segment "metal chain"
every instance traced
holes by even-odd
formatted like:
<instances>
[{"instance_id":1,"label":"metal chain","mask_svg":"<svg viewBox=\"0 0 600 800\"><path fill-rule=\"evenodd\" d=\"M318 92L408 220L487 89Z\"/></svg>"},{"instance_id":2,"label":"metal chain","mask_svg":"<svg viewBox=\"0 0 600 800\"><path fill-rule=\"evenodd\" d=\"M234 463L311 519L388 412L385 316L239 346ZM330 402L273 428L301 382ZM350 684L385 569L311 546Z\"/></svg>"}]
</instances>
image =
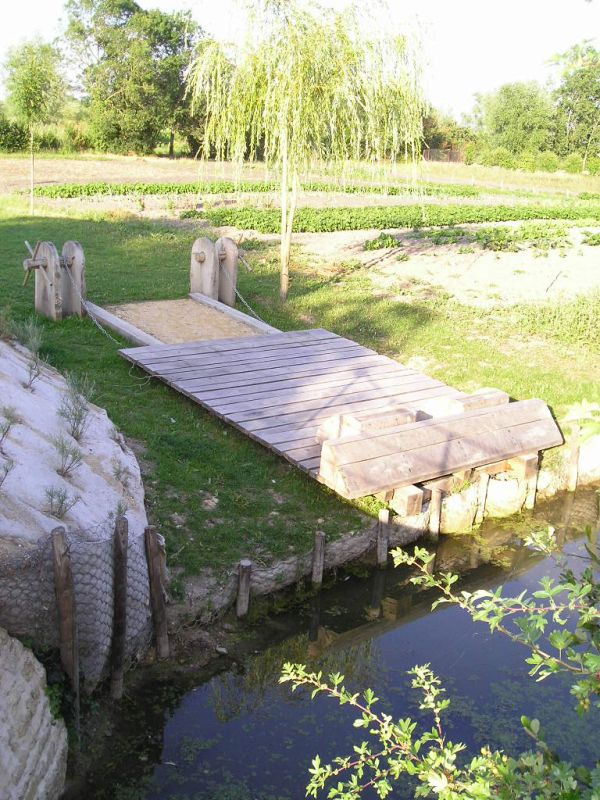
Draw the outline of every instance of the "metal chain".
<instances>
[{"instance_id":1,"label":"metal chain","mask_svg":"<svg viewBox=\"0 0 600 800\"><path fill-rule=\"evenodd\" d=\"M264 324L269 324L258 315L245 299L234 284L228 272L224 270L221 264L219 264L221 274L225 274L228 280L236 295L241 301L248 310L256 319Z\"/></svg>"},{"instance_id":2,"label":"metal chain","mask_svg":"<svg viewBox=\"0 0 600 800\"><path fill-rule=\"evenodd\" d=\"M71 274L70 268L65 265L64 269L66 273L88 316L99 330L110 340L120 348L121 348L121 343L112 336L101 324L94 316L92 312L89 311L88 305L75 283Z\"/></svg>"}]
</instances>

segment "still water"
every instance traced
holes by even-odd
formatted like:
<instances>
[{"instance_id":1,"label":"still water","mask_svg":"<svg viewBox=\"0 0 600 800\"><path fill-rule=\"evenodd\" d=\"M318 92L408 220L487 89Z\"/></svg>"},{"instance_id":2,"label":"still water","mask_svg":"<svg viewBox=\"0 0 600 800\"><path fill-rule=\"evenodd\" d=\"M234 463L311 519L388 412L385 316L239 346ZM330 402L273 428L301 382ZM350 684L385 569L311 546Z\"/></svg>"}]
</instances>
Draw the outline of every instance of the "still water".
<instances>
[{"instance_id":1,"label":"still water","mask_svg":"<svg viewBox=\"0 0 600 800\"><path fill-rule=\"evenodd\" d=\"M407 672L413 665L427 663L440 676L452 702L445 721L449 738L465 742L472 754L486 742L514 754L529 746L519 722L520 714L539 718L550 745L564 758L590 764L600 756L600 718L592 713L582 719L575 713L566 682L558 677L539 685L528 677L524 649L470 619L462 610L445 606L431 613L432 594L412 586L408 569L366 572L363 577L345 574L317 597L296 598L285 613L272 614L240 627L239 654L222 660L221 671L208 678L197 671L160 677L152 673L127 697L119 723L106 747L100 747L97 763L73 797L106 800L293 800L304 797L308 765L317 752L323 761L349 753L358 733L352 728L353 712L324 697L311 701L307 694L277 683L284 661L306 663L316 670L343 672L349 689L375 688L382 709L395 716L421 718ZM570 564L581 569L586 525L598 534L598 496L589 490L539 508L534 516L486 525L474 536L442 537L436 548L436 569L460 572L462 589L503 587L506 594L535 589L540 577L561 572L554 562L524 546L522 536L532 529L554 524Z\"/></svg>"}]
</instances>

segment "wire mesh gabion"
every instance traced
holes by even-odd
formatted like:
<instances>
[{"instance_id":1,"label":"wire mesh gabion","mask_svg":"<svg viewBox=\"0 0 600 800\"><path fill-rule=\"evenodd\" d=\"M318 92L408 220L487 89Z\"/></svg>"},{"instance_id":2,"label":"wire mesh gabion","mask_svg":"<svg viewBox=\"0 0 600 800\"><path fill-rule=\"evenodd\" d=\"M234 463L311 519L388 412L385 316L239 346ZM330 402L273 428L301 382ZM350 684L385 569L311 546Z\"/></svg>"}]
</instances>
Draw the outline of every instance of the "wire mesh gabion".
<instances>
[{"instance_id":1,"label":"wire mesh gabion","mask_svg":"<svg viewBox=\"0 0 600 800\"><path fill-rule=\"evenodd\" d=\"M92 691L108 672L113 626L113 546L114 516L91 528L66 532L73 576L79 647L80 669L86 691ZM57 647L59 643L58 619L55 592L52 539L49 535L28 547L21 539L4 540L4 546L0 552L0 625L10 634L40 647ZM149 584L143 530L129 533L127 567L127 602L126 657L131 660L138 658L149 646L152 632Z\"/></svg>"}]
</instances>

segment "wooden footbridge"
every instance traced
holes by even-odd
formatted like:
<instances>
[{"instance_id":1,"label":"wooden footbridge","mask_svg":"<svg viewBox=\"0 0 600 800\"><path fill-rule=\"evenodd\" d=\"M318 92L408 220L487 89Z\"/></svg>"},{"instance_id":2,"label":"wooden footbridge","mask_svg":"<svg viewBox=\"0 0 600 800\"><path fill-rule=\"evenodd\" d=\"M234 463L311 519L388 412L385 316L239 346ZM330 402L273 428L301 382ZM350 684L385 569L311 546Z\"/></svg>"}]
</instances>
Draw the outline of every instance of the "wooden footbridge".
<instances>
[{"instance_id":1,"label":"wooden footbridge","mask_svg":"<svg viewBox=\"0 0 600 800\"><path fill-rule=\"evenodd\" d=\"M414 513L417 507L409 502L413 485L487 465L500 465L511 459L536 456L540 451L563 443L562 436L546 405L540 399L511 402L504 392L487 389L469 396L441 382L322 328L249 337L130 348L119 351L124 357L286 459L349 500L377 493L390 500L395 493L404 492L406 513Z\"/></svg>"}]
</instances>

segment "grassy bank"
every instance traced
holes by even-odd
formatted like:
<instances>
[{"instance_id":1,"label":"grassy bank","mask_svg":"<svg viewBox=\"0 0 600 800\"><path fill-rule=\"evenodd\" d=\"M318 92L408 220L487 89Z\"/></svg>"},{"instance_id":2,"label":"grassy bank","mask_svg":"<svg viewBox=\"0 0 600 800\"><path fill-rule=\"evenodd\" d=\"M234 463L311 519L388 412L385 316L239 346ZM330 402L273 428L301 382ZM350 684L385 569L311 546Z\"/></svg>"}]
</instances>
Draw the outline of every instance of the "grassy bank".
<instances>
[{"instance_id":1,"label":"grassy bank","mask_svg":"<svg viewBox=\"0 0 600 800\"><path fill-rule=\"evenodd\" d=\"M97 384L96 400L124 433L136 442L144 473L149 515L166 537L170 561L192 575L205 566L227 570L243 555L260 563L307 550L317 528L333 538L363 525L362 511L375 511L375 504L367 499L355 507L344 502L275 456L128 364L116 354L117 345L97 330L89 320L70 320L56 324L44 321L44 353L56 368L88 374ZM283 306L278 301L278 255L273 245L256 242L249 254L254 271L240 273L239 284L242 293L266 321L285 330L322 326L404 361L419 356L423 370L465 391L486 385L505 389L515 398L538 396L549 402L559 417L570 403L595 397L600 376L599 339L594 320L597 298L584 298L560 309L516 307L508 311L483 311L459 305L438 294L423 300L407 295L404 302L389 296L374 296L367 272L352 265L339 265L334 274L323 275L309 267L296 253L292 269L293 279L289 302ZM81 242L86 253L88 297L99 304L184 297L188 290L189 248L199 232L192 221L182 226L111 215L25 216L13 202L0 208L0 272L3 288L1 304L9 303L16 319L28 316L33 308L33 287L21 288L23 241L51 240L60 248L68 238Z\"/></svg>"}]
</instances>

